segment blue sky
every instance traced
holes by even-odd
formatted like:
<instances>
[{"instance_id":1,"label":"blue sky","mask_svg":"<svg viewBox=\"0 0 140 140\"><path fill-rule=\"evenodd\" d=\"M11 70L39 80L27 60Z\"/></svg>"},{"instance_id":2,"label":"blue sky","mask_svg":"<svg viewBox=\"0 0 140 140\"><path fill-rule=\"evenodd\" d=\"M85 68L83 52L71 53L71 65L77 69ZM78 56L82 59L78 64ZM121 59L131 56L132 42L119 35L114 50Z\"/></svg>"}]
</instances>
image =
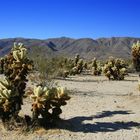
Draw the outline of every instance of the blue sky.
<instances>
[{"instance_id":1,"label":"blue sky","mask_svg":"<svg viewBox=\"0 0 140 140\"><path fill-rule=\"evenodd\" d=\"M0 0L0 38L11 38L15 37L36 38L44 39L49 38L60 37L64 36L74 38L81 38L88 37L92 38L109 37L113 37L117 36L126 37L126 36L133 37L140 37L140 0Z\"/></svg>"}]
</instances>

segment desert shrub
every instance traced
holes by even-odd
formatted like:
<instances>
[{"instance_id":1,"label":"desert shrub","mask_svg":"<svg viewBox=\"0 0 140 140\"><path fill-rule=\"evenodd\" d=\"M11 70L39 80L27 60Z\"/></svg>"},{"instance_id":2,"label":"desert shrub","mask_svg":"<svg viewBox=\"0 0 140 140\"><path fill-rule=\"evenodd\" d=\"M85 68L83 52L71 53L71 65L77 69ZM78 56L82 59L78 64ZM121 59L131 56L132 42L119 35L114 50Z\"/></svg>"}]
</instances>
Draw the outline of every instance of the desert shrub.
<instances>
[{"instance_id":1,"label":"desert shrub","mask_svg":"<svg viewBox=\"0 0 140 140\"><path fill-rule=\"evenodd\" d=\"M120 59L116 58L118 59L116 59L112 57L110 57L108 61L106 63L103 68L103 71L106 77L110 80L110 79L117 80L123 80L125 76L126 74L127 76L127 66L124 60Z\"/></svg>"},{"instance_id":2,"label":"desert shrub","mask_svg":"<svg viewBox=\"0 0 140 140\"><path fill-rule=\"evenodd\" d=\"M38 57L37 61L43 61L41 63L37 62L36 65L37 63L37 68L39 72L45 75L47 74L47 79L52 78L60 77L64 77L64 78L69 76L70 75L80 74L83 70L85 67L86 69L86 62L85 64L82 58L81 60L79 55L77 55L76 54L75 59L68 58L62 57L58 57L43 59L45 58L40 57L40 60L39 59ZM39 66L44 62L46 66Z\"/></svg>"},{"instance_id":3,"label":"desert shrub","mask_svg":"<svg viewBox=\"0 0 140 140\"><path fill-rule=\"evenodd\" d=\"M38 71L40 76L40 81L42 81L42 82L47 79L47 82L53 81L54 78L59 77L67 77L72 66L71 65L71 60L61 56L59 57L60 56L52 57L48 57L43 54L45 53L40 52L39 54L37 51L33 51L32 53L31 51L30 58L34 60L34 63L35 71Z\"/></svg>"},{"instance_id":4,"label":"desert shrub","mask_svg":"<svg viewBox=\"0 0 140 140\"><path fill-rule=\"evenodd\" d=\"M30 53L29 57L34 60L34 66L35 70L39 72L40 73L40 77L42 81L45 79L50 80L50 81L55 78L60 77L66 78L67 77L70 75L80 74L83 70L87 69L87 63L83 61L78 54L76 55L74 59L68 58L62 56L50 57L46 57L44 53L42 51L38 53L37 48L34 49L36 50L32 49L34 50Z\"/></svg>"},{"instance_id":5,"label":"desert shrub","mask_svg":"<svg viewBox=\"0 0 140 140\"><path fill-rule=\"evenodd\" d=\"M54 59L50 57L46 56L46 54L44 52L47 50L43 50L47 47L32 47L30 51L29 50L29 54L28 57L33 60L34 60L34 72L32 74L32 78L33 76L33 74L39 73L36 75L34 75L34 77L39 77L37 78L40 83L47 82L45 81L50 82L54 81L52 80L55 76L55 72L56 73L58 69L57 68L58 64L57 66L57 61ZM33 78L31 79L33 80Z\"/></svg>"},{"instance_id":6,"label":"desert shrub","mask_svg":"<svg viewBox=\"0 0 140 140\"><path fill-rule=\"evenodd\" d=\"M72 66L71 65L71 59L70 59L63 57L55 57L57 58L53 58L52 60L54 64L55 66L56 64L56 70L54 74L54 77L64 77L62 78L68 77L69 73L69 69L70 70Z\"/></svg>"}]
</instances>

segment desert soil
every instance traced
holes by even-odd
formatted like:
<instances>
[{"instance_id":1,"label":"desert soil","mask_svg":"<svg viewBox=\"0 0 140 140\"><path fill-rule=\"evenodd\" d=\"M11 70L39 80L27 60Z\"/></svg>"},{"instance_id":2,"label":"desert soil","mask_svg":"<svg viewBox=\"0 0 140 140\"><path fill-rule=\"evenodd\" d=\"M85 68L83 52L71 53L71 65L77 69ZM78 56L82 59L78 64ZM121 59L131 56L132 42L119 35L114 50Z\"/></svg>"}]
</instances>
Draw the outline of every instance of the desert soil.
<instances>
[{"instance_id":1,"label":"desert soil","mask_svg":"<svg viewBox=\"0 0 140 140\"><path fill-rule=\"evenodd\" d=\"M108 81L106 77L102 76L94 77L96 76L87 75L75 76L68 78L65 80L55 80L60 85L67 88L72 91L70 95L71 97L66 106L62 107L63 112L60 116L62 120L58 122L55 127L53 127L47 130L41 129L33 133L26 134L22 134L17 131L6 131L0 123L0 140L61 140L140 140L140 93L138 90L138 76L134 74L130 74L130 75L126 77L124 81ZM25 103L23 107L21 114L25 114L25 113L30 115L30 108L29 101L25 99Z\"/></svg>"}]
</instances>

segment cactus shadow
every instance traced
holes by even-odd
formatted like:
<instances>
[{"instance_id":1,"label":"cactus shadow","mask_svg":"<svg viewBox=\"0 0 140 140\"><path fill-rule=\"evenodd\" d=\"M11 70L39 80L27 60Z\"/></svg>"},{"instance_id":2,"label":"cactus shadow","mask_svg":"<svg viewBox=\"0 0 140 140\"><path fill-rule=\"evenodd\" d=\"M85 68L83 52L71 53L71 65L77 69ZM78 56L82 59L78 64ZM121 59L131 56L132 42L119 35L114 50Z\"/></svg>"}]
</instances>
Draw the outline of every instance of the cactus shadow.
<instances>
[{"instance_id":1,"label":"cactus shadow","mask_svg":"<svg viewBox=\"0 0 140 140\"><path fill-rule=\"evenodd\" d=\"M124 129L125 130L130 130L135 127L140 127L140 123L134 122L135 121L125 122L121 121L113 122L100 122L88 123L84 123L84 121L92 120L94 118L90 117L82 117L78 116L80 117L75 117L68 120L61 120L59 125L56 126L56 128L62 129L74 132L92 133L105 132L113 132Z\"/></svg>"},{"instance_id":2,"label":"cactus shadow","mask_svg":"<svg viewBox=\"0 0 140 140\"><path fill-rule=\"evenodd\" d=\"M92 117L97 118L111 117L115 115L122 115L135 114L131 111L129 110L125 111L120 110L116 111L103 111L98 113L98 114Z\"/></svg>"},{"instance_id":3,"label":"cactus shadow","mask_svg":"<svg viewBox=\"0 0 140 140\"><path fill-rule=\"evenodd\" d=\"M80 116L74 117L70 119L66 120L60 119L55 122L51 128L52 129L60 129L67 130L73 132L91 133L106 132L113 132L124 129L125 130L130 130L135 127L139 128L140 127L140 123L135 122L133 121L125 122L121 121L111 122L94 122L86 123L86 121L93 121L93 119L103 118L106 117L110 117L114 115L124 115L131 114L131 112L129 111L102 111L104 112L97 114L99 115L91 116ZM46 129L48 129L47 127Z\"/></svg>"}]
</instances>

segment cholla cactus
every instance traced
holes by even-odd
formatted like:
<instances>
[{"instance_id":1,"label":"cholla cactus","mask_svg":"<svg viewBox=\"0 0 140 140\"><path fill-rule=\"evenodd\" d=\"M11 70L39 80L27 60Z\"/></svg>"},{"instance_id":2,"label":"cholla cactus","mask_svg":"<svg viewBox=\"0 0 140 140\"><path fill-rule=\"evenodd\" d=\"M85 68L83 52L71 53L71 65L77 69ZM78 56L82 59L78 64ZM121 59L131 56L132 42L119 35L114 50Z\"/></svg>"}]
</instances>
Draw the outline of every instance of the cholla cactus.
<instances>
[{"instance_id":1,"label":"cholla cactus","mask_svg":"<svg viewBox=\"0 0 140 140\"><path fill-rule=\"evenodd\" d=\"M132 46L132 51L131 51L133 59L133 63L136 70L136 71L140 71L140 43L138 40L136 44L135 42Z\"/></svg>"},{"instance_id":2,"label":"cholla cactus","mask_svg":"<svg viewBox=\"0 0 140 140\"><path fill-rule=\"evenodd\" d=\"M132 55L133 59L132 57L133 63L133 64L137 72L140 72L140 42L138 41L132 45L132 52L131 50ZM140 80L138 80L138 87L140 91ZM139 76L140 78L140 73Z\"/></svg>"},{"instance_id":3,"label":"cholla cactus","mask_svg":"<svg viewBox=\"0 0 140 140\"><path fill-rule=\"evenodd\" d=\"M6 93L9 98L9 101L7 98L5 101L7 105L9 103L13 105L11 107L10 105L9 111L7 114L7 118L9 118L13 116L18 116L18 112L20 111L22 103L24 92L25 94L26 81L27 81L26 77L29 72L32 68L33 67L32 63L33 62L28 59L26 53L27 55L27 50L23 45L22 43L17 43L19 44L14 43L14 46L10 53L0 60L1 68L1 73L5 75L8 82L10 86L10 88L6 89L1 88L1 96L2 95L5 95L2 93ZM2 87L6 86L6 82L1 81L0 84L1 87ZM1 104L0 108L3 108L3 104ZM1 111L1 114L4 114L4 112L2 113ZM3 100L3 96L2 97ZM12 109L12 113L11 111Z\"/></svg>"},{"instance_id":4,"label":"cholla cactus","mask_svg":"<svg viewBox=\"0 0 140 140\"><path fill-rule=\"evenodd\" d=\"M59 108L63 105L66 105L66 100L69 100L70 98L67 94L67 90L61 87L57 87L56 89L56 87L50 88L39 86L35 87L34 90L33 95L31 95L31 99L33 99L32 109L33 113L33 120L39 119L38 118L39 114L40 115L45 119L49 121L51 121L55 118L58 118L59 116L62 112L61 108ZM52 110L51 113L48 111Z\"/></svg>"},{"instance_id":5,"label":"cholla cactus","mask_svg":"<svg viewBox=\"0 0 140 140\"><path fill-rule=\"evenodd\" d=\"M75 60L71 62L73 62L75 63L71 65L73 66L71 69L69 73L71 75L80 74L83 70L83 69L85 66L83 59L80 59L80 56L78 54L75 56Z\"/></svg>"},{"instance_id":6,"label":"cholla cactus","mask_svg":"<svg viewBox=\"0 0 140 140\"><path fill-rule=\"evenodd\" d=\"M107 76L110 81L110 79L119 80L123 80L125 75L127 75L127 73L126 64L124 60L120 59L114 59L112 56L106 63L103 68L103 70L105 74L106 78Z\"/></svg>"},{"instance_id":7,"label":"cholla cactus","mask_svg":"<svg viewBox=\"0 0 140 140\"><path fill-rule=\"evenodd\" d=\"M77 74L80 74L82 72L83 68L83 59L79 59L79 61L77 63Z\"/></svg>"},{"instance_id":8,"label":"cholla cactus","mask_svg":"<svg viewBox=\"0 0 140 140\"><path fill-rule=\"evenodd\" d=\"M101 75L102 69L100 65L100 63L98 63L96 58L93 59L92 67L93 75Z\"/></svg>"},{"instance_id":9,"label":"cholla cactus","mask_svg":"<svg viewBox=\"0 0 140 140\"><path fill-rule=\"evenodd\" d=\"M65 77L64 78L68 77L68 75L73 75L80 74L83 70L84 68L84 70L87 69L87 63L84 62L83 59L80 59L80 55L76 54L75 59L65 59L67 58L63 59L65 61L60 61L59 65L60 69L59 67L57 75L61 77Z\"/></svg>"},{"instance_id":10,"label":"cholla cactus","mask_svg":"<svg viewBox=\"0 0 140 140\"><path fill-rule=\"evenodd\" d=\"M75 67L76 66L80 58L80 55L78 54L76 54L74 62Z\"/></svg>"}]
</instances>

